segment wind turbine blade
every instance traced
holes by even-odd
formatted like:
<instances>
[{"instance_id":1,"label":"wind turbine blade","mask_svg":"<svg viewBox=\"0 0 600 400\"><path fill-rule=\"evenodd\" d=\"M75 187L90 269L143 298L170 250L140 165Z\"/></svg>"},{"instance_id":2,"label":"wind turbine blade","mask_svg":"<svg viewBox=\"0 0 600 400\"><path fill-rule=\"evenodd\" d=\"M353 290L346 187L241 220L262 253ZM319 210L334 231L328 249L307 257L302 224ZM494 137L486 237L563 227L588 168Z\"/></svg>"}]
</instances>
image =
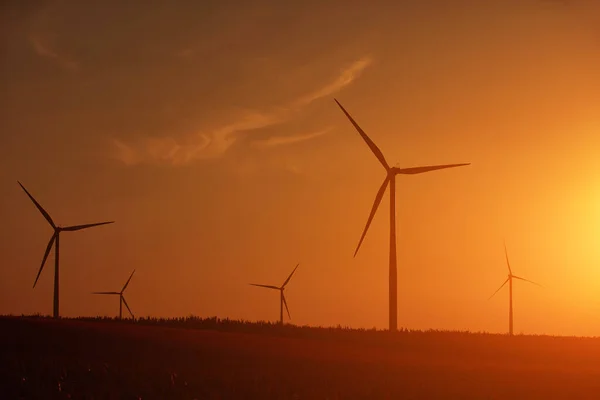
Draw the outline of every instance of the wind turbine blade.
<instances>
[{"instance_id":1,"label":"wind turbine blade","mask_svg":"<svg viewBox=\"0 0 600 400\"><path fill-rule=\"evenodd\" d=\"M92 294L101 295L120 295L120 293L118 292L92 292Z\"/></svg>"},{"instance_id":2,"label":"wind turbine blade","mask_svg":"<svg viewBox=\"0 0 600 400\"><path fill-rule=\"evenodd\" d=\"M43 208L27 190L19 181L17 181L18 183L28 196L41 213L54 229L56 226L50 216Z\"/></svg>"},{"instance_id":3,"label":"wind turbine blade","mask_svg":"<svg viewBox=\"0 0 600 400\"><path fill-rule=\"evenodd\" d=\"M451 168L465 166L470 165L470 163L461 163L459 164L438 165L432 166L415 167L407 168L400 168L396 170L398 174L417 174L424 173L436 170Z\"/></svg>"},{"instance_id":4,"label":"wind turbine blade","mask_svg":"<svg viewBox=\"0 0 600 400\"><path fill-rule=\"evenodd\" d=\"M285 296L285 294L284 296L282 292L282 297L287 313L290 320L291 320L291 316L289 310Z\"/></svg>"},{"instance_id":5,"label":"wind turbine blade","mask_svg":"<svg viewBox=\"0 0 600 400\"><path fill-rule=\"evenodd\" d=\"M91 224L79 225L62 228L63 231L75 231L84 229L92 227L114 223L116 221L109 221L107 222L95 223Z\"/></svg>"},{"instance_id":6,"label":"wind turbine blade","mask_svg":"<svg viewBox=\"0 0 600 400\"><path fill-rule=\"evenodd\" d=\"M281 288L275 286L269 285L254 284L250 284L250 285L260 287L268 288L277 290L281 290Z\"/></svg>"},{"instance_id":7,"label":"wind turbine blade","mask_svg":"<svg viewBox=\"0 0 600 400\"><path fill-rule=\"evenodd\" d=\"M372 221L377 210L380 204L388 184L389 180L389 176L386 177L380 188L377 193L374 203L369 216L364 230L362 234L359 242L355 251L354 258L358 252Z\"/></svg>"},{"instance_id":8,"label":"wind turbine blade","mask_svg":"<svg viewBox=\"0 0 600 400\"><path fill-rule=\"evenodd\" d=\"M512 272L508 257L506 243L504 242L505 251L505 255L508 268L509 272L509 276L510 274L512 277Z\"/></svg>"},{"instance_id":9,"label":"wind turbine blade","mask_svg":"<svg viewBox=\"0 0 600 400\"><path fill-rule=\"evenodd\" d=\"M125 297L121 295L122 300L126 307L133 319L134 317L135 319L134 315L131 310L126 301Z\"/></svg>"},{"instance_id":10,"label":"wind turbine blade","mask_svg":"<svg viewBox=\"0 0 600 400\"><path fill-rule=\"evenodd\" d=\"M41 265L33 285L34 289L36 285L44 266L48 256L50 252L56 238L56 232L51 238L49 242L45 251Z\"/></svg>"},{"instance_id":11,"label":"wind turbine blade","mask_svg":"<svg viewBox=\"0 0 600 400\"><path fill-rule=\"evenodd\" d=\"M127 287L131 279L135 272L135 268L132 273L122 289L121 293L123 293Z\"/></svg>"},{"instance_id":12,"label":"wind turbine blade","mask_svg":"<svg viewBox=\"0 0 600 400\"><path fill-rule=\"evenodd\" d=\"M337 104L341 109L370 148L371 150L384 167L386 171L390 169L389 165L388 165L382 152L355 121L340 103L337 99L334 99Z\"/></svg>"},{"instance_id":13,"label":"wind turbine blade","mask_svg":"<svg viewBox=\"0 0 600 400\"><path fill-rule=\"evenodd\" d=\"M510 278L507 278L501 286L487 299L489 300L493 297L494 297L495 294L502 289L503 286L508 282Z\"/></svg>"},{"instance_id":14,"label":"wind turbine blade","mask_svg":"<svg viewBox=\"0 0 600 400\"><path fill-rule=\"evenodd\" d=\"M299 262L294 269L288 277L281 287L282 288L284 288L290 280L293 275L298 267L299 266Z\"/></svg>"},{"instance_id":15,"label":"wind turbine blade","mask_svg":"<svg viewBox=\"0 0 600 400\"><path fill-rule=\"evenodd\" d=\"M513 278L528 282L534 284L538 286L543 287L543 286L537 283L527 279L513 275L512 276Z\"/></svg>"}]
</instances>

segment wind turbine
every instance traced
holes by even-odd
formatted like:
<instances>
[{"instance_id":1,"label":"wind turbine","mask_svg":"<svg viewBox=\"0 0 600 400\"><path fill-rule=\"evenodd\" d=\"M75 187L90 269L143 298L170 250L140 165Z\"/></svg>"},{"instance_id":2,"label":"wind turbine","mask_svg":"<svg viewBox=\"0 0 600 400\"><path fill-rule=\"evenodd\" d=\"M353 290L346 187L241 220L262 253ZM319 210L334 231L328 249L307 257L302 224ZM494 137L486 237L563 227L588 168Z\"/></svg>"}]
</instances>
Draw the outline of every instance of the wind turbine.
<instances>
[{"instance_id":1,"label":"wind turbine","mask_svg":"<svg viewBox=\"0 0 600 400\"><path fill-rule=\"evenodd\" d=\"M50 216L19 181L18 183L54 230L54 232L48 244L44 254L42 262L34 283L33 288L35 287L45 264L47 258L54 244L55 252L54 290L53 311L53 318L59 318L59 245L60 233L66 231L76 231L102 225L114 223L114 221L96 223L63 227L56 225Z\"/></svg>"},{"instance_id":2,"label":"wind turbine","mask_svg":"<svg viewBox=\"0 0 600 400\"><path fill-rule=\"evenodd\" d=\"M119 295L120 300L119 313L119 319L122 319L122 306L124 303L126 307L130 314L132 318L135 318L133 313L132 312L125 299L124 294L123 294L125 290L130 282L132 277L135 272L135 268L133 271L120 292L94 292L91 294L104 295Z\"/></svg>"},{"instance_id":3,"label":"wind turbine","mask_svg":"<svg viewBox=\"0 0 600 400\"><path fill-rule=\"evenodd\" d=\"M531 283L541 287L541 285L537 283L518 276L512 274L512 272L507 253L506 245L504 243L506 260L509 273L507 278L504 282L492 295L488 300L492 298L508 281L509 285L509 335L513 336L513 300L512 296L513 290L513 279L517 279Z\"/></svg>"},{"instance_id":4,"label":"wind turbine","mask_svg":"<svg viewBox=\"0 0 600 400\"><path fill-rule=\"evenodd\" d=\"M282 285L279 287L271 285L253 284L249 285L260 287L276 290L280 291L280 324L283 325L283 308L284 304L288 315L289 319L291 319L291 317L285 297L284 292L286 286L295 272L299 265L298 263L291 273Z\"/></svg>"},{"instance_id":5,"label":"wind turbine","mask_svg":"<svg viewBox=\"0 0 600 400\"><path fill-rule=\"evenodd\" d=\"M355 258L366 235L368 229L383 197L388 184L390 185L390 242L389 265L389 331L397 331L397 267L396 244L395 203L395 179L396 175L413 175L443 169L470 165L470 163L451 164L404 168L390 167L384 157L382 152L355 121L339 102L336 98L334 100L364 140L386 171L386 176L381 186L378 191L364 230L354 254Z\"/></svg>"}]
</instances>

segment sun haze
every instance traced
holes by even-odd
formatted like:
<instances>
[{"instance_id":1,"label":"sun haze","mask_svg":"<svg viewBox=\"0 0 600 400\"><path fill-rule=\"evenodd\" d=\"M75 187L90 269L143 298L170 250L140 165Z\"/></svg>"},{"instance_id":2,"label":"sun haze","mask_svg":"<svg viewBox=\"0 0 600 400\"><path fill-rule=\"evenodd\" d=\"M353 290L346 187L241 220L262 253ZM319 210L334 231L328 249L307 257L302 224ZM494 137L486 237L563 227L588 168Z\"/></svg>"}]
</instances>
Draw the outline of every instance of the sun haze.
<instances>
[{"instance_id":1,"label":"sun haze","mask_svg":"<svg viewBox=\"0 0 600 400\"><path fill-rule=\"evenodd\" d=\"M542 287L514 281L514 332L600 336L600 156L600 27L600 5L593 1L554 2L529 0L376 2L367 8L359 1L262 2L221 1L181 2L176 6L160 1L120 3L61 1L5 2L0 13L3 90L0 94L0 220L0 314L52 313L53 254L33 290L32 286L52 230L16 182L21 181L59 225L71 225L114 220L109 226L61 235L61 315L117 315L119 298L91 295L92 291L119 290L135 268L126 300L135 315L171 316L194 315L277 321L280 306L277 292L250 287L252 281L280 286L296 264L301 263L285 293L293 324L388 328L389 197L385 197L356 258L352 257L385 171L333 100L337 98L379 147L391 166L405 167L470 162L470 167L397 177L398 327L507 332L508 289L487 300L507 277L503 240L515 275L541 283Z\"/></svg>"}]
</instances>

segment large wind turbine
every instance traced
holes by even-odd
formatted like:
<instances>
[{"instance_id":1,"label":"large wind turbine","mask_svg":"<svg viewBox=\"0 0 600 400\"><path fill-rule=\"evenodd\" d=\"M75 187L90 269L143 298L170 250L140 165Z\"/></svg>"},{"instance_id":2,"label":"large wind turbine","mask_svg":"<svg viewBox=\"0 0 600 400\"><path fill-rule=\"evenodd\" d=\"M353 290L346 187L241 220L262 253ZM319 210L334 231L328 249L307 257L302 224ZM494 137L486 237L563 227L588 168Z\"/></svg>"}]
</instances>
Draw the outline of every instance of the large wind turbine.
<instances>
[{"instance_id":1,"label":"large wind turbine","mask_svg":"<svg viewBox=\"0 0 600 400\"><path fill-rule=\"evenodd\" d=\"M133 275L135 271L135 268L133 271L120 292L94 292L91 294L104 295L119 295L120 300L119 311L119 319L122 319L122 306L124 303L126 307L130 314L132 318L135 318L133 314L124 297L124 292L130 282Z\"/></svg>"},{"instance_id":2,"label":"large wind turbine","mask_svg":"<svg viewBox=\"0 0 600 400\"><path fill-rule=\"evenodd\" d=\"M271 285L253 284L249 284L251 285L280 291L280 324L283 325L283 308L285 304L285 306L289 319L291 319L291 317L285 297L284 292L286 286L295 272L299 265L298 263L291 273L282 285L279 287Z\"/></svg>"},{"instance_id":3,"label":"large wind turbine","mask_svg":"<svg viewBox=\"0 0 600 400\"><path fill-rule=\"evenodd\" d=\"M341 109L364 140L386 171L386 176L379 190L378 191L364 230L354 254L356 256L374 216L383 197L388 184L390 185L390 242L389 265L389 331L397 331L397 267L396 244L395 203L395 179L396 175L410 175L423 173L436 170L470 165L470 163L451 164L404 168L390 167L384 157L382 152L361 128L344 108L337 99L333 99Z\"/></svg>"},{"instance_id":4,"label":"large wind turbine","mask_svg":"<svg viewBox=\"0 0 600 400\"><path fill-rule=\"evenodd\" d=\"M45 264L47 258L54 244L55 252L54 290L53 311L53 317L58 319L59 315L59 243L60 233L66 231L76 231L102 225L114 223L114 221L96 223L63 227L56 225L50 216L41 206L20 182L18 182L21 187L54 230L54 232L46 248L40 268L36 277L33 287L35 287Z\"/></svg>"},{"instance_id":5,"label":"large wind turbine","mask_svg":"<svg viewBox=\"0 0 600 400\"><path fill-rule=\"evenodd\" d=\"M512 272L507 253L506 244L505 245L505 253L508 270L508 277L504 282L492 295L488 300L492 298L508 281L509 285L509 335L513 336L513 301L512 297L513 289L513 278L531 283L536 285L541 286L540 284L512 274Z\"/></svg>"}]
</instances>

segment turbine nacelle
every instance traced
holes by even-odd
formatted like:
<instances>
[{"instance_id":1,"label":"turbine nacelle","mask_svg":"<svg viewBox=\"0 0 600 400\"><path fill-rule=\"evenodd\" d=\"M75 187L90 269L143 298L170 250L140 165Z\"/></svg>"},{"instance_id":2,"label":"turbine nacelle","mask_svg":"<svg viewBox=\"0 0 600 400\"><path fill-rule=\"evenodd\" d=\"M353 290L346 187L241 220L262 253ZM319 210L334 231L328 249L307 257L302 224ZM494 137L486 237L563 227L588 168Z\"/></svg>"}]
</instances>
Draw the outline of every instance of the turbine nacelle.
<instances>
[{"instance_id":1,"label":"turbine nacelle","mask_svg":"<svg viewBox=\"0 0 600 400\"><path fill-rule=\"evenodd\" d=\"M55 232L58 233L65 231L68 231L68 228L70 228L70 226L63 226L57 225L54 229Z\"/></svg>"}]
</instances>

